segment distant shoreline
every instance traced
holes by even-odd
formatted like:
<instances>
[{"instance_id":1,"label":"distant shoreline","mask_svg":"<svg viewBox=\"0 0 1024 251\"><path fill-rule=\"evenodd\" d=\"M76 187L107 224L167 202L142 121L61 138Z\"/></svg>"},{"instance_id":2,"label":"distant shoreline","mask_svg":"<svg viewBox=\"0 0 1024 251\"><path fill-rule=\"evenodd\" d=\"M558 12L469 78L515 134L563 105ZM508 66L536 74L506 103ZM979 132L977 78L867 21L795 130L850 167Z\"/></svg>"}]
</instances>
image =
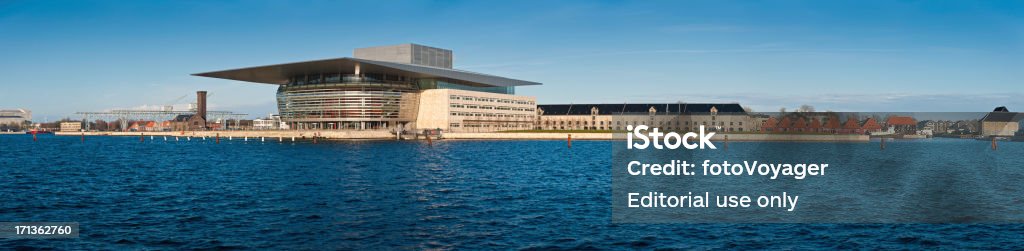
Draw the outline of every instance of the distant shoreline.
<instances>
[{"instance_id":1,"label":"distant shoreline","mask_svg":"<svg viewBox=\"0 0 1024 251\"><path fill-rule=\"evenodd\" d=\"M231 139L236 138L270 140L306 140L318 135L318 139L331 140L397 140L397 136L387 131L289 131L203 131L149 132L56 132L55 135L62 136L128 136L137 137L141 136L196 137L217 137ZM613 133L607 132L586 133L544 132L485 132L483 133L443 133L442 139L465 139L502 140L506 139L537 140L579 140L614 140ZM736 142L745 141L811 142L870 142L870 137L866 135L838 134L756 134L744 133L742 134L717 134L712 137L712 141L732 141ZM416 138L412 135L403 135L404 140L418 139L425 140L422 136Z\"/></svg>"}]
</instances>

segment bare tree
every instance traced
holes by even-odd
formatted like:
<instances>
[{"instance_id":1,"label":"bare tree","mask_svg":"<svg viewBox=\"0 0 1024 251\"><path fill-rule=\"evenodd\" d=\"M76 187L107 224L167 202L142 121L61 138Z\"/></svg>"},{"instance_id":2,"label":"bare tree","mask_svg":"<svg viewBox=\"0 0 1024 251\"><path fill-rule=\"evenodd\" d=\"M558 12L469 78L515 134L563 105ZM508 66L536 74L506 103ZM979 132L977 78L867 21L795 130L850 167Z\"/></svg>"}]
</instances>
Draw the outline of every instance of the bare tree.
<instances>
[{"instance_id":1,"label":"bare tree","mask_svg":"<svg viewBox=\"0 0 1024 251\"><path fill-rule=\"evenodd\" d=\"M108 124L107 122L103 120L98 119L94 121L94 126L90 128L94 129L92 130L103 131L107 131L108 129Z\"/></svg>"},{"instance_id":2,"label":"bare tree","mask_svg":"<svg viewBox=\"0 0 1024 251\"><path fill-rule=\"evenodd\" d=\"M804 104L805 105L801 105L796 111L796 112L809 113L815 112L815 108L814 107L810 105Z\"/></svg>"}]
</instances>

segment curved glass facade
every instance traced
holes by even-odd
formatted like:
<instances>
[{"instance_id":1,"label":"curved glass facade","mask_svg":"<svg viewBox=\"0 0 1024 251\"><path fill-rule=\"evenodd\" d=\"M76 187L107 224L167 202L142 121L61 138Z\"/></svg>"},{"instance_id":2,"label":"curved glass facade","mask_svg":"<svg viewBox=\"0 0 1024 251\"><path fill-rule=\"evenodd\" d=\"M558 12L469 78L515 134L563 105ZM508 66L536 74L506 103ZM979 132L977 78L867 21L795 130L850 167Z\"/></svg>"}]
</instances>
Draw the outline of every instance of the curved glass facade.
<instances>
[{"instance_id":1,"label":"curved glass facade","mask_svg":"<svg viewBox=\"0 0 1024 251\"><path fill-rule=\"evenodd\" d=\"M402 113L403 106L413 105L406 94L414 93L418 90L415 84L399 76L388 76L369 74L363 76L335 74L312 74L292 78L289 84L280 86L277 92L278 107L282 119L300 129L366 129L392 127L398 123L410 121Z\"/></svg>"},{"instance_id":2,"label":"curved glass facade","mask_svg":"<svg viewBox=\"0 0 1024 251\"><path fill-rule=\"evenodd\" d=\"M316 73L290 77L288 83L279 87L277 93L278 108L282 119L295 129L373 129L390 128L415 120L420 90L435 89L452 89L504 94L514 94L514 87L481 87L456 84L437 79L412 79L406 76L368 73L360 74Z\"/></svg>"},{"instance_id":3,"label":"curved glass facade","mask_svg":"<svg viewBox=\"0 0 1024 251\"><path fill-rule=\"evenodd\" d=\"M446 82L441 80L431 79L418 79L417 82L417 86L421 89L449 89L462 90L484 92L514 95L514 87L502 87L498 86L492 87L480 87L463 85Z\"/></svg>"}]
</instances>

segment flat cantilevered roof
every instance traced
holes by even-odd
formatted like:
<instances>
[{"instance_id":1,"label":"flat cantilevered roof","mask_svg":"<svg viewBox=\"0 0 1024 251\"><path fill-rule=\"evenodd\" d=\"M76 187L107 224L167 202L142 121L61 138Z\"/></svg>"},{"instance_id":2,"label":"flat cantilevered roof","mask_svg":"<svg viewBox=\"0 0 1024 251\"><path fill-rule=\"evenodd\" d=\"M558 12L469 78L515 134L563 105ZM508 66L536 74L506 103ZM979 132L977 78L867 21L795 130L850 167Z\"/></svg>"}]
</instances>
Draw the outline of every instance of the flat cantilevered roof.
<instances>
[{"instance_id":1,"label":"flat cantilevered roof","mask_svg":"<svg viewBox=\"0 0 1024 251\"><path fill-rule=\"evenodd\" d=\"M435 78L454 83L473 86L500 87L535 85L542 85L540 83L514 79L466 71L426 66L343 57L339 58L270 65L192 74L194 76L199 76L269 84L283 85L288 83L289 77L306 74L331 73L343 73L354 74L357 64L363 73L377 73L403 75L412 78Z\"/></svg>"}]
</instances>

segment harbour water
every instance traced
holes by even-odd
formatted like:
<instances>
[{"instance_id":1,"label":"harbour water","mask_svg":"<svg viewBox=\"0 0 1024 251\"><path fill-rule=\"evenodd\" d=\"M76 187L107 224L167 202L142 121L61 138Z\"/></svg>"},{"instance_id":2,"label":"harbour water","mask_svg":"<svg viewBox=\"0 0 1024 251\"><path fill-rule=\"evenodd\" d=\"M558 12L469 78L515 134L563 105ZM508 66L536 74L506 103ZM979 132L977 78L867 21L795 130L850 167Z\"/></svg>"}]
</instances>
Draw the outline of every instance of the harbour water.
<instances>
[{"instance_id":1,"label":"harbour water","mask_svg":"<svg viewBox=\"0 0 1024 251\"><path fill-rule=\"evenodd\" d=\"M604 249L673 248L685 249L832 248L1024 249L1024 224L611 224L611 141L574 141L569 149L564 141L469 141L399 142L391 141L295 142L223 140L219 144L198 138L165 141L124 137L81 137L41 135L36 143L30 135L0 135L0 222L23 221L79 221L82 230L78 239L0 239L0 248L111 249L503 249ZM965 144L984 148L989 143L969 140L940 139L919 141L914 144ZM1001 144L1000 151L1018 151L1024 144L1015 142ZM879 148L873 143L847 143L856 148ZM730 151L738 151L745 142L734 142Z\"/></svg>"}]
</instances>

